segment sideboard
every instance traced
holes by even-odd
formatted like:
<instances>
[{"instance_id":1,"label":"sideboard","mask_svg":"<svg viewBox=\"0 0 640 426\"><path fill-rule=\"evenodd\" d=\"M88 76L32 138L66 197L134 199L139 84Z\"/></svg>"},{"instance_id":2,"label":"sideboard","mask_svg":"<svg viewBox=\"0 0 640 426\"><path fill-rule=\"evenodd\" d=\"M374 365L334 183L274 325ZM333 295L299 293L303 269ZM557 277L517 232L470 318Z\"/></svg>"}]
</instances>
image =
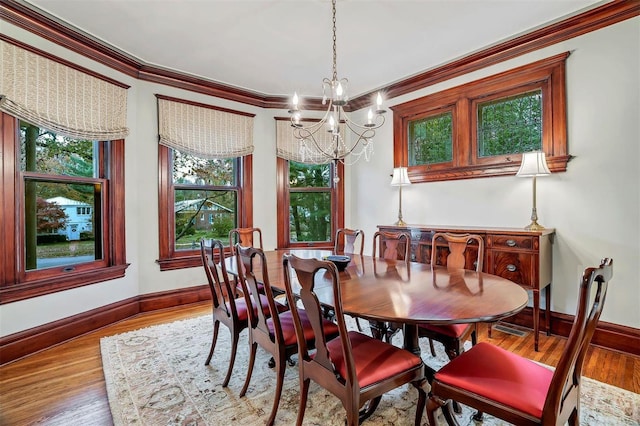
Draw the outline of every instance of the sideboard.
<instances>
[{"instance_id":1,"label":"sideboard","mask_svg":"<svg viewBox=\"0 0 640 426\"><path fill-rule=\"evenodd\" d=\"M534 342L535 350L538 351L539 341L540 291L544 289L545 309L545 325L547 336L550 332L550 293L552 274L552 247L555 230L551 228L537 231L531 231L515 228L493 228L454 226L408 225L403 226L387 225L378 225L379 231L394 232L409 232L411 236L411 261L426 263L430 263L433 234L437 232L464 233L475 234L481 236L484 242L485 248L483 271L509 279L532 291ZM438 254L438 259L447 258ZM470 264L465 267L473 268Z\"/></svg>"}]
</instances>

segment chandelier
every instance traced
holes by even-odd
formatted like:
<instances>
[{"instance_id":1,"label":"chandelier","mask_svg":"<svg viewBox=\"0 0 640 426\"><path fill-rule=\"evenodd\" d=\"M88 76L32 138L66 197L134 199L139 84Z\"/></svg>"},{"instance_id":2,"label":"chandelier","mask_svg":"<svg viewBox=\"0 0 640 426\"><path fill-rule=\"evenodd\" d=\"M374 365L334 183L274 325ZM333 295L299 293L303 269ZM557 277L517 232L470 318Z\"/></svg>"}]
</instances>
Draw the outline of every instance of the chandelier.
<instances>
[{"instance_id":1,"label":"chandelier","mask_svg":"<svg viewBox=\"0 0 640 426\"><path fill-rule=\"evenodd\" d=\"M300 141L300 155L304 162L319 164L332 162L336 163L340 162L348 165L353 164L363 156L368 162L373 154L373 139L376 130L384 124L385 119L383 115L386 111L382 108L382 96L378 92L376 102L376 109L369 108L366 123L356 123L349 118L344 109L348 102L348 82L346 78L339 79L337 73L336 28L336 0L332 0L333 46L332 78L323 78L323 90L322 105L326 105L326 111L323 117L318 121L306 121L307 125L303 125L302 113L299 108L299 99L296 92L293 97L291 113L291 125L293 129L293 136ZM351 132L349 138L345 138L347 129Z\"/></svg>"}]
</instances>

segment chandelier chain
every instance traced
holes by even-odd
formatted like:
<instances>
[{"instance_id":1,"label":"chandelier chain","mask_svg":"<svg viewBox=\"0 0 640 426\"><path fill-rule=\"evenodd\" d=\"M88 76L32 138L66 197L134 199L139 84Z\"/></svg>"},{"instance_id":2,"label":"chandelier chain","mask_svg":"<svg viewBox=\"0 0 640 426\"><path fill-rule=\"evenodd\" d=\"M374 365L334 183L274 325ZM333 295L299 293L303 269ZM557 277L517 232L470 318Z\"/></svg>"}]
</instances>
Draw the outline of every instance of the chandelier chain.
<instances>
[{"instance_id":1,"label":"chandelier chain","mask_svg":"<svg viewBox=\"0 0 640 426\"><path fill-rule=\"evenodd\" d=\"M373 139L376 129L380 128L385 122L384 113L386 112L382 107L382 96L378 92L376 100L376 109L369 108L366 120L362 123L354 122L344 110L349 98L348 91L348 82L347 78L339 79L337 72L337 0L332 0L332 10L333 74L331 79L323 78L322 105L326 105L326 110L323 117L318 120L308 120L309 124L304 125L299 106L298 94L294 93L292 105L290 112L293 137L300 142L298 157L303 163L322 164L330 162L346 164L354 164L362 155L368 162L373 154Z\"/></svg>"},{"instance_id":2,"label":"chandelier chain","mask_svg":"<svg viewBox=\"0 0 640 426\"><path fill-rule=\"evenodd\" d=\"M332 13L333 19L332 17L333 29L333 80L336 81L337 79L337 48L336 25L336 0L332 0Z\"/></svg>"}]
</instances>

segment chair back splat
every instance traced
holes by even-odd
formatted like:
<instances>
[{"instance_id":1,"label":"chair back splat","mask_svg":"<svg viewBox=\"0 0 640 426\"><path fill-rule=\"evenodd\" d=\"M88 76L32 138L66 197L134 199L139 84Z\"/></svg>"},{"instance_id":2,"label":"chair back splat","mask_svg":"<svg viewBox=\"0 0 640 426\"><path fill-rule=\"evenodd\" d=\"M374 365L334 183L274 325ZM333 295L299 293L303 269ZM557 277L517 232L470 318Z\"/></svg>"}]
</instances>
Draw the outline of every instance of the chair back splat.
<instances>
[{"instance_id":1,"label":"chair back splat","mask_svg":"<svg viewBox=\"0 0 640 426\"><path fill-rule=\"evenodd\" d=\"M334 251L335 253L356 254L363 255L364 241L365 236L364 231L357 229L339 228L336 233Z\"/></svg>"},{"instance_id":2,"label":"chair back splat","mask_svg":"<svg viewBox=\"0 0 640 426\"><path fill-rule=\"evenodd\" d=\"M407 383L412 383L418 390L419 397L417 402L415 424L420 425L427 395L423 387L426 383L424 365L419 357L409 352L356 331L348 331L345 322L340 289L339 273L333 263L316 259L304 259L291 255L285 255L283 259L286 292L293 315L294 324L298 339L300 391L300 404L298 412L297 425L302 424L306 407L309 387L312 380L338 397L346 410L348 426L355 426L370 416L376 409L383 394ZM331 339L325 331L326 323L323 319L323 310L316 292L316 286L324 291L332 290L332 304L335 310L339 336ZM313 332L317 352L311 356L308 345L300 309L296 304L298 298L303 307ZM299 293L293 294L294 280L299 286Z\"/></svg>"},{"instance_id":3,"label":"chair back splat","mask_svg":"<svg viewBox=\"0 0 640 426\"><path fill-rule=\"evenodd\" d=\"M394 259L410 261L411 243L411 235L407 232L396 232L378 231L374 233L373 240L373 257L388 259Z\"/></svg>"},{"instance_id":4,"label":"chair back splat","mask_svg":"<svg viewBox=\"0 0 640 426\"><path fill-rule=\"evenodd\" d=\"M579 425L581 371L589 345L603 309L609 281L613 274L612 259L604 258L598 267L590 267L585 270L580 283L577 310L570 334L555 371L489 343L481 342L451 361L435 374L427 410L430 425L436 426L434 411L441 407L449 424L456 424L450 411L451 399L517 425Z\"/></svg>"},{"instance_id":5,"label":"chair back splat","mask_svg":"<svg viewBox=\"0 0 640 426\"><path fill-rule=\"evenodd\" d=\"M236 228L232 229L229 233L229 246L233 254L235 244L238 244L244 247L255 247L263 249L262 233L260 228L250 227L245 228Z\"/></svg>"}]
</instances>

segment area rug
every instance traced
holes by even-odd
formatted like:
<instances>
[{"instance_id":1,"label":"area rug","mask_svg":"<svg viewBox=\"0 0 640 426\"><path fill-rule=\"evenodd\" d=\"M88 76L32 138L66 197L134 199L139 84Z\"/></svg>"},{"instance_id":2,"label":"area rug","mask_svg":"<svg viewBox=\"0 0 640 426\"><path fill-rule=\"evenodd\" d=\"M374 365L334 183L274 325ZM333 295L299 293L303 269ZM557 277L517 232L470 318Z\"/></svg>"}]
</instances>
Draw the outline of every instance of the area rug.
<instances>
[{"instance_id":1,"label":"area rug","mask_svg":"<svg viewBox=\"0 0 640 426\"><path fill-rule=\"evenodd\" d=\"M248 357L246 329L241 336L234 372L227 388L222 388L221 383L225 376L229 358L229 331L221 325L216 350L210 366L203 365L210 346L212 331L212 316L206 316L150 327L101 339L102 359L110 407L115 425L223 425L227 424L264 425L270 413L275 385L275 371L268 367L269 354L259 348L250 387L245 397L240 398L238 394L244 382ZM586 425L640 425L640 395L586 378L582 390L581 424ZM363 424L372 426L393 425L413 425L417 392L412 386L406 385L384 395L374 415ZM304 425L344 425L345 413L339 400L312 382L304 421ZM287 368L284 387L275 424L288 425L295 424L298 407L299 384L297 366ZM440 357L432 358L426 344L422 349L424 362L437 370L447 359L441 347L437 347ZM472 409L463 406L463 412L457 417L461 425L474 425ZM490 426L508 424L486 415L483 425ZM425 414L423 424L428 423Z\"/></svg>"}]
</instances>

